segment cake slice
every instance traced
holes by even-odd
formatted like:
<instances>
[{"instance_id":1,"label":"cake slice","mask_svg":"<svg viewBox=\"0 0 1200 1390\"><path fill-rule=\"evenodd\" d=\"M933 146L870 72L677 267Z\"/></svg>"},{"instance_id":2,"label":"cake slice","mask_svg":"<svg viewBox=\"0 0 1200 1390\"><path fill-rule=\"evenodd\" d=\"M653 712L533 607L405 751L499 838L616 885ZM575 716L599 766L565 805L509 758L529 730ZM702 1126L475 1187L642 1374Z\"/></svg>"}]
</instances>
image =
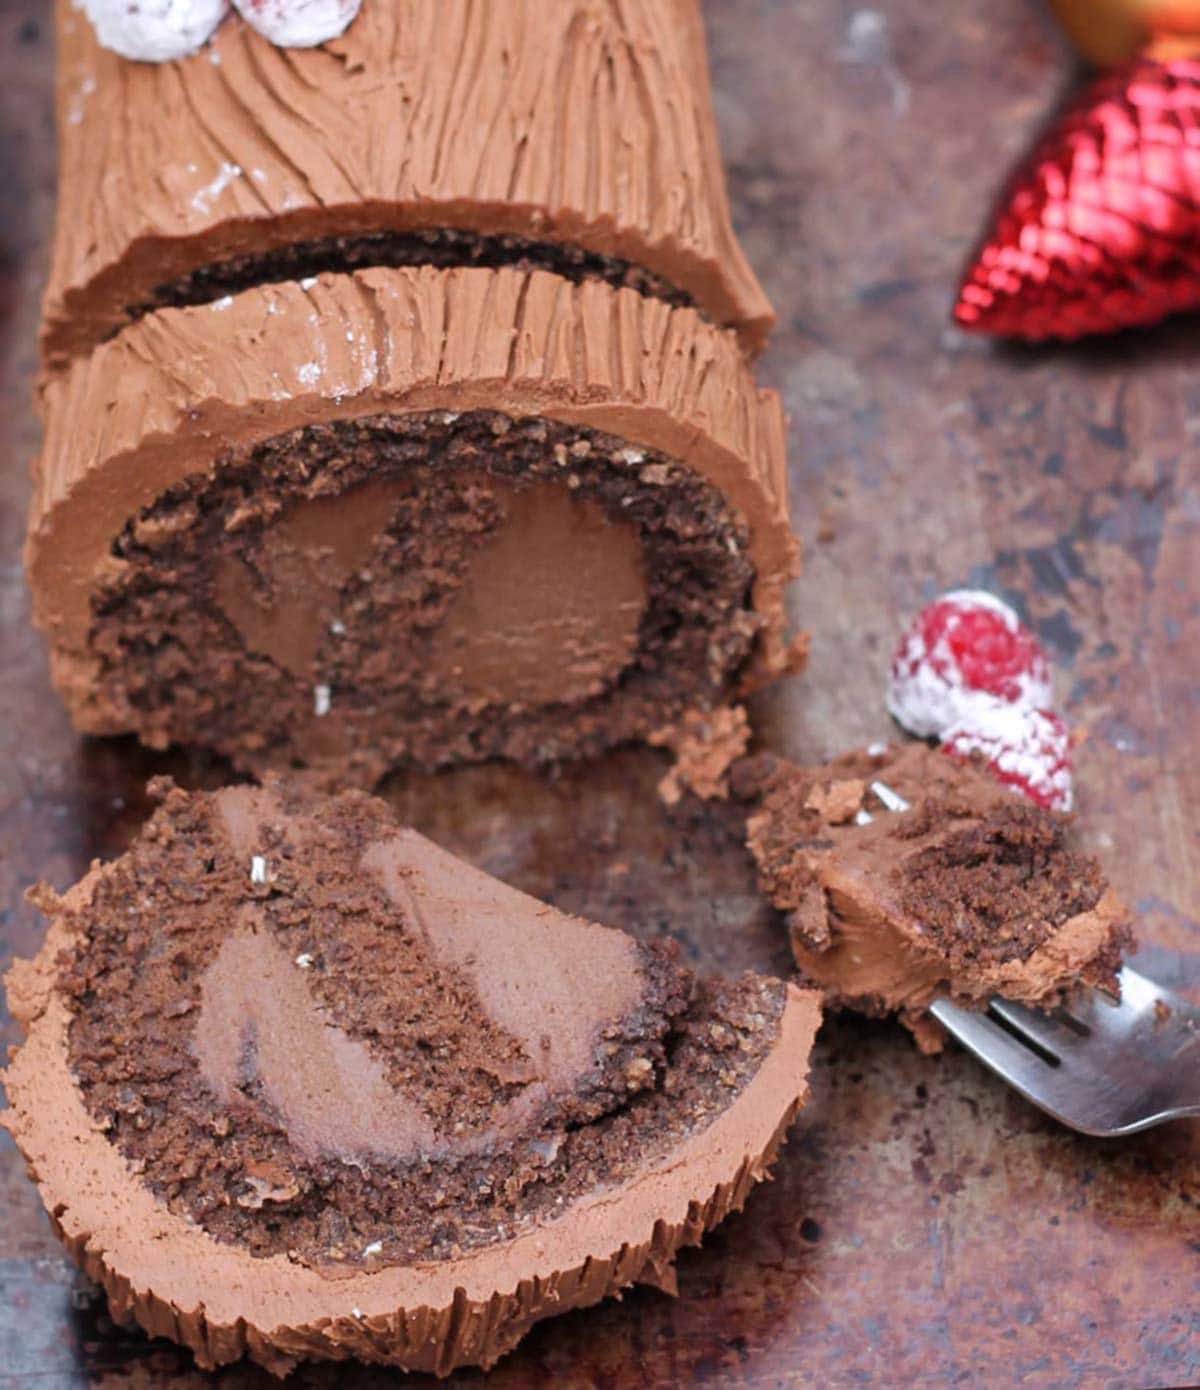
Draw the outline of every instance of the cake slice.
<instances>
[{"instance_id":1,"label":"cake slice","mask_svg":"<svg viewBox=\"0 0 1200 1390\"><path fill-rule=\"evenodd\" d=\"M558 913L476 871L392 820L385 806L356 792L329 799L279 783L193 795L161 786L162 804L124 858L93 870L63 898L39 893L52 925L38 957L15 965L6 980L10 1007L27 1032L5 1075L10 1107L4 1116L68 1250L106 1291L115 1316L187 1345L206 1368L247 1355L279 1374L305 1358L359 1358L445 1374L460 1364L492 1364L535 1322L641 1281L672 1288L674 1254L744 1202L804 1100L808 1052L820 1017L817 996L769 979L697 980L669 949Z\"/></svg>"},{"instance_id":2,"label":"cake slice","mask_svg":"<svg viewBox=\"0 0 1200 1390\"><path fill-rule=\"evenodd\" d=\"M896 1012L926 1050L940 1050L944 1033L926 1012L934 997L946 994L960 1004L982 1008L993 994L1049 1009L1082 984L1116 989L1116 971L1131 940L1128 914L1096 860L1075 848L1070 818L1026 802L994 779L980 762L959 762L919 742L842 755L817 769L776 760L748 761L736 771L739 789L758 803L747 825L763 891L787 915L793 951L801 976L823 989L827 1002L877 1016ZM891 813L871 788L878 780L912 804L907 812Z\"/></svg>"},{"instance_id":3,"label":"cake slice","mask_svg":"<svg viewBox=\"0 0 1200 1390\"><path fill-rule=\"evenodd\" d=\"M788 639L783 590L798 566L787 514L782 415L777 396L757 390L733 338L687 310L597 282L579 285L543 271L378 269L244 291L219 304L163 310L145 317L52 380L43 391L44 445L37 472L26 559L36 619L50 639L52 675L81 731L211 747L254 773L304 764L366 787L398 763L426 768L494 756L532 763L586 755L658 732L693 709L714 710L797 664L802 654Z\"/></svg>"},{"instance_id":4,"label":"cake slice","mask_svg":"<svg viewBox=\"0 0 1200 1390\"><path fill-rule=\"evenodd\" d=\"M673 732L689 714L710 715L803 661L802 642L789 639L783 596L799 554L788 520L783 416L777 394L757 389L747 357L764 342L771 312L732 232L716 138L699 0L488 0L384 0L364 6L343 34L316 47L280 49L232 14L202 50L166 63L137 63L105 49L78 6L58 0L59 205L43 325L42 426L26 555L35 619L50 640L52 676L79 731L206 747L254 774L312 766L334 783L372 786L388 769L496 758L543 764Z\"/></svg>"}]
</instances>

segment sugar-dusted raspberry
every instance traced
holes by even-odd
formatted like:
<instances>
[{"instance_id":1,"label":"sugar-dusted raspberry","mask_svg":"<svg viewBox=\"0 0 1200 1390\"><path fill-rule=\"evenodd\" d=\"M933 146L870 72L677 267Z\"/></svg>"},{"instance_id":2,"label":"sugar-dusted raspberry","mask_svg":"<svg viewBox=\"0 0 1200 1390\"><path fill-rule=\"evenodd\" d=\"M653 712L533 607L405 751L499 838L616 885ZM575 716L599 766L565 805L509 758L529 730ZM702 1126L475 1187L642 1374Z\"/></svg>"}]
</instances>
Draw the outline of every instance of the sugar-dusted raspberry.
<instances>
[{"instance_id":1,"label":"sugar-dusted raspberry","mask_svg":"<svg viewBox=\"0 0 1200 1390\"><path fill-rule=\"evenodd\" d=\"M941 748L953 757L965 760L975 753L981 754L999 781L1020 792L1039 805L1058 811L1070 811L1073 799L1069 733L1064 723L1048 710L993 700L989 708L976 708L970 717L948 728L942 736Z\"/></svg>"},{"instance_id":2,"label":"sugar-dusted raspberry","mask_svg":"<svg viewBox=\"0 0 1200 1390\"><path fill-rule=\"evenodd\" d=\"M162 62L185 56L200 47L217 28L229 9L229 0L140 0L135 4L127 0L83 0L83 7L95 30L101 44L127 58L150 62Z\"/></svg>"},{"instance_id":3,"label":"sugar-dusted raspberry","mask_svg":"<svg viewBox=\"0 0 1200 1390\"><path fill-rule=\"evenodd\" d=\"M887 709L906 730L920 737L939 736L951 725L968 718L977 706L985 708L994 700L1034 707L1048 706L1052 698L1048 660L1038 641L1007 604L983 591L960 590L947 593L924 608L902 637L892 659L887 696Z\"/></svg>"},{"instance_id":4,"label":"sugar-dusted raspberry","mask_svg":"<svg viewBox=\"0 0 1200 1390\"><path fill-rule=\"evenodd\" d=\"M274 44L284 47L313 47L339 35L345 30L358 13L362 0L234 0L235 6L248 23ZM383 4L394 0L381 0Z\"/></svg>"}]
</instances>

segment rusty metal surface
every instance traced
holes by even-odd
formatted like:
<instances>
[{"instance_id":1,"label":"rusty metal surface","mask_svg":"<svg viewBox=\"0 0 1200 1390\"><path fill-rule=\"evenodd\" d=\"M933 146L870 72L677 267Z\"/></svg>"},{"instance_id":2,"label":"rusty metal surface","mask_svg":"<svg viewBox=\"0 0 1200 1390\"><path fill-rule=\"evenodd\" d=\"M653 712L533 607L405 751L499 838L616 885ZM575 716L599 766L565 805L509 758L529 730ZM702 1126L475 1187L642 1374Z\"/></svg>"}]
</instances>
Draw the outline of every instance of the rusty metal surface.
<instances>
[{"instance_id":1,"label":"rusty metal surface","mask_svg":"<svg viewBox=\"0 0 1200 1390\"><path fill-rule=\"evenodd\" d=\"M1068 55L1036 0L894 0L873 11L835 0L709 0L715 87L740 227L782 319L763 369L790 407L794 518L809 557L796 606L816 638L810 672L756 711L761 741L808 757L887 732L878 688L885 655L900 618L945 585L984 582L1021 601L1054 656L1069 717L1091 731L1077 770L1085 830L1143 920L1142 968L1200 998L1200 467L1200 342L1195 319L1086 349L1011 352L962 338L946 325L956 274L1004 172L1070 78ZM1120 1144L1076 1139L1035 1114L960 1053L922 1059L897 1028L845 1020L827 1024L816 1054L814 1094L775 1175L701 1250L681 1257L678 1301L649 1290L542 1327L490 1376L462 1375L455 1383L519 1390L534 1386L933 1387L1142 1387L1200 1384L1200 1126L1180 1124ZM36 305L51 209L50 49L41 0L0 0L0 296L5 358L0 424L0 965L35 948L42 928L20 894L35 877L67 885L93 856L117 853L146 813L139 786L152 769L212 781L222 770L144 755L126 743L79 743L48 690L42 647L30 636L18 559L34 430L27 403ZM786 967L780 926L758 903L731 811L690 806L668 816L653 797L658 758L633 751L551 781L493 768L396 784L392 800L418 827L523 888L637 932L675 934L700 965ZM204 1377L176 1349L116 1330L76 1284L8 1140L0 1142L0 1387L257 1388L269 1379L246 1366ZM383 1371L333 1369L299 1372L294 1383L325 1388L424 1383Z\"/></svg>"}]
</instances>

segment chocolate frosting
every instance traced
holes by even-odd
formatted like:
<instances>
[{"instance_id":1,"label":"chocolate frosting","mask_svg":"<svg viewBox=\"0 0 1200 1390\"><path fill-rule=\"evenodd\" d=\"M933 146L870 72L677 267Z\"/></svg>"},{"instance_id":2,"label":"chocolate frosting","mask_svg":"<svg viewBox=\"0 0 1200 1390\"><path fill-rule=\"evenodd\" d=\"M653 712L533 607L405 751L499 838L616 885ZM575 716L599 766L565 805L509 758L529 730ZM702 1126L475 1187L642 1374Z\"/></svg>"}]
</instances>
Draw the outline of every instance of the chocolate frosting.
<instances>
[{"instance_id":1,"label":"chocolate frosting","mask_svg":"<svg viewBox=\"0 0 1200 1390\"><path fill-rule=\"evenodd\" d=\"M438 632L429 668L477 698L503 705L581 700L617 676L635 653L646 592L641 547L632 526L613 524L594 502L573 499L560 487L543 484L515 492L491 485L492 494L508 494L501 531L476 560ZM300 677L312 680L319 644L339 613L339 594L345 579L368 558L406 486L398 480L379 480L334 496L304 500L270 525L254 568L236 556L222 557L216 572L217 599L251 651L262 652Z\"/></svg>"},{"instance_id":2,"label":"chocolate frosting","mask_svg":"<svg viewBox=\"0 0 1200 1390\"><path fill-rule=\"evenodd\" d=\"M641 546L632 526L611 524L597 504L574 500L560 487L545 484L524 491L511 502L501 531L475 563L446 620L438 629L432 668L462 684L473 696L500 704L531 704L580 700L603 689L605 681L615 678L635 655L646 590Z\"/></svg>"},{"instance_id":3,"label":"chocolate frosting","mask_svg":"<svg viewBox=\"0 0 1200 1390\"><path fill-rule=\"evenodd\" d=\"M657 1157L576 1197L557 1216L448 1260L326 1269L277 1254L256 1258L243 1245L220 1241L158 1199L92 1117L69 1061L70 1010L59 973L81 943L70 923L87 910L115 866L98 866L51 909L54 919L37 959L15 964L6 981L10 1008L27 1033L4 1078L11 1108L2 1115L28 1162L56 1228L89 1277L103 1284L116 1317L133 1316L150 1334L167 1336L192 1348L203 1367L249 1355L280 1374L305 1357L353 1357L446 1374L459 1364L492 1364L541 1317L591 1303L632 1282L646 1281L671 1289L673 1254L743 1203L751 1186L762 1177L806 1092L807 1057L819 1019L817 996L788 987L771 1044L743 1089ZM549 908L512 910L515 895L408 832L368 847L363 872L376 873L419 914L437 950L485 983L489 1005L512 1033L531 1041L540 1011L566 1050L539 1065L546 1080L574 1068L571 1016L620 1005L630 984L627 937L580 923L576 938ZM230 1024L253 1016L284 1028L272 1047L313 1045L310 1010L294 967L252 942L249 921L235 925L205 982L206 1008L223 996ZM318 1034L319 1063L304 1074L328 1090L373 1081L363 1057ZM287 1067L270 1063L276 1094L313 1143L328 1142L327 1111L281 1075ZM262 811L261 793L247 789L221 794L233 836L251 835ZM218 1083L242 1064L216 1034L223 1018L213 1014L211 1035L196 1042ZM237 977L250 968L281 984L287 968L293 980L277 1002L252 997ZM383 1121L355 1108L350 1122L367 1138ZM288 1013L310 1020L297 1029Z\"/></svg>"},{"instance_id":4,"label":"chocolate frosting","mask_svg":"<svg viewBox=\"0 0 1200 1390\"><path fill-rule=\"evenodd\" d=\"M248 1085L284 1120L290 1138L308 1152L442 1160L489 1149L517 1135L556 1098L567 1098L594 1069L597 1044L605 1028L637 1008L644 983L633 938L564 917L471 868L411 830L399 829L362 852L361 870L379 881L406 921L414 923L433 956L473 986L490 1021L521 1048L526 1063L483 1058L499 1085L521 1084L516 1098L494 1108L485 1128L444 1141L424 1112L418 1095L405 1096L395 1089L381 1060L323 1016L302 972L264 929L255 910L247 909L205 973L193 1047L216 1094L229 1101ZM263 826L285 823L285 812L270 791L229 787L216 796L236 855L249 864ZM292 817L290 834L303 837L302 824Z\"/></svg>"},{"instance_id":5,"label":"chocolate frosting","mask_svg":"<svg viewBox=\"0 0 1200 1390\"><path fill-rule=\"evenodd\" d=\"M251 1088L285 1125L291 1141L304 1152L408 1160L421 1153L443 1156L433 1127L416 1100L402 1095L388 1083L383 1065L363 1044L322 1018L301 971L269 935L248 919L242 929L226 938L204 977L193 1045L205 1079L221 1102L233 1103L244 1088Z\"/></svg>"},{"instance_id":6,"label":"chocolate frosting","mask_svg":"<svg viewBox=\"0 0 1200 1390\"><path fill-rule=\"evenodd\" d=\"M532 1065L522 1074L498 1075L497 1080L531 1082L522 1093L532 1101L545 1093L568 1093L593 1066L597 1041L606 1025L636 1008L643 985L633 939L613 931L599 932L501 886L485 874L472 870L412 831L402 831L385 841L374 844L363 857L363 868L379 878L390 898L418 923L435 956L464 973L473 984L491 1021L521 1045Z\"/></svg>"},{"instance_id":7,"label":"chocolate frosting","mask_svg":"<svg viewBox=\"0 0 1200 1390\"><path fill-rule=\"evenodd\" d=\"M756 575L752 599L762 624L745 681L750 688L799 661L785 639L784 586L796 569L796 548L787 517L782 418L775 394L756 391L732 337L704 322L696 313L597 282L575 285L543 272L426 269L368 271L245 291L225 303L162 311L144 318L48 383L43 394L45 444L36 475L27 558L36 619L51 637L53 675L80 729L114 733L139 726L136 711L93 703L95 660L88 647L91 598L119 572L111 547L124 525L175 483L209 469L222 448L260 441L308 424L403 411L492 409L600 429L630 442L680 460L718 488L747 523ZM585 643L570 605L552 638L575 646L563 674L568 685L583 685L620 648L632 617L634 586L626 570L603 623ZM462 653L487 671L487 642ZM517 682L543 679L530 658ZM607 532L619 573L620 528ZM312 633L308 635L289 659L301 661ZM330 576L350 557L332 555Z\"/></svg>"},{"instance_id":8,"label":"chocolate frosting","mask_svg":"<svg viewBox=\"0 0 1200 1390\"><path fill-rule=\"evenodd\" d=\"M346 578L360 565L388 524L390 506L404 490L401 484L387 479L368 482L337 496L312 498L296 505L272 524L260 569L266 572L270 593L260 595L257 574L236 556L222 557L216 566L215 587L219 604L244 639L248 650L262 652L299 676L309 678L320 643L329 623L336 620L339 593Z\"/></svg>"},{"instance_id":9,"label":"chocolate frosting","mask_svg":"<svg viewBox=\"0 0 1200 1390\"><path fill-rule=\"evenodd\" d=\"M233 17L198 54L166 64L133 63L99 47L90 24L69 0L58 0L59 211L45 312L45 356L55 366L101 342L161 285L217 261L312 239L394 230L451 227L573 245L644 267L684 292L717 323L735 326L749 348L761 346L771 322L771 310L732 232L711 104L702 21L697 0L627 0L621 4L568 0L385 0L367 5L344 35L314 50L280 50Z\"/></svg>"}]
</instances>

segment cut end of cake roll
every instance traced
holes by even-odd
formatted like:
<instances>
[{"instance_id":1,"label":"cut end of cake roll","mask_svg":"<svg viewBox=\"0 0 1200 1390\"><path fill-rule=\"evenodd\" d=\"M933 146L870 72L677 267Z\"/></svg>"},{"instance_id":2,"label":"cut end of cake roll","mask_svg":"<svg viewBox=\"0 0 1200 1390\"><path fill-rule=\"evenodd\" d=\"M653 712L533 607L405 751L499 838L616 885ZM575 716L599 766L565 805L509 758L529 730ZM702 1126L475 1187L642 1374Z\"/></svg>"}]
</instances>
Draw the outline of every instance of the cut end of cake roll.
<instances>
[{"instance_id":1,"label":"cut end of cake roll","mask_svg":"<svg viewBox=\"0 0 1200 1390\"><path fill-rule=\"evenodd\" d=\"M690 709L713 709L796 663L785 629L783 590L797 566L786 510L782 421L776 396L756 390L732 338L688 311L628 291L537 272L421 269L368 271L245 291L224 302L151 314L45 386L45 436L27 554L37 619L50 635L54 676L80 729L213 748L253 771L305 764L368 784L394 765L436 766L494 756L534 763L587 754L667 727Z\"/></svg>"},{"instance_id":2,"label":"cut end of cake roll","mask_svg":"<svg viewBox=\"0 0 1200 1390\"><path fill-rule=\"evenodd\" d=\"M464 0L393 0L365 5L345 34L313 50L280 50L236 17L223 24L203 51L171 63L138 64L105 50L72 0L57 0L60 206L43 331L43 361L52 373L154 309L214 302L257 285L373 267L414 266L539 269L638 291L733 329L748 352L761 348L774 318L732 230L711 103L702 20L696 0L640 0L617 7L538 0L490 0L486 15Z\"/></svg>"},{"instance_id":3,"label":"cut end of cake roll","mask_svg":"<svg viewBox=\"0 0 1200 1390\"><path fill-rule=\"evenodd\" d=\"M927 1011L934 997L945 996L966 1007L983 1007L995 995L1050 1009L1083 985L1117 990L1116 972L1132 941L1129 914L1094 858L1078 850L1069 817L1032 804L995 780L982 763L956 761L922 743L909 743L845 754L819 767L801 767L775 759L742 768L739 788L757 804L747 829L762 888L771 902L787 914L793 951L801 976L824 990L828 1003L873 1015L898 1014L925 1050L939 1051L944 1035ZM912 804L907 812L890 812L871 788L878 781ZM868 825L857 821L862 810L872 818Z\"/></svg>"},{"instance_id":4,"label":"cut end of cake roll","mask_svg":"<svg viewBox=\"0 0 1200 1390\"><path fill-rule=\"evenodd\" d=\"M281 1375L301 1360L351 1357L444 1374L463 1364L491 1365L540 1318L588 1304L639 1281L672 1288L674 1255L745 1201L805 1098L808 1055L820 1014L817 996L755 975L724 983L694 978L672 951L560 913L494 881L392 821L384 805L356 792L327 799L278 782L198 796L160 787L164 802L125 857L93 870L62 899L41 895L52 925L38 958L12 967L8 1003L27 1034L4 1076L11 1109L3 1114L68 1250L107 1293L115 1315L190 1347L203 1367L248 1356Z\"/></svg>"}]
</instances>

